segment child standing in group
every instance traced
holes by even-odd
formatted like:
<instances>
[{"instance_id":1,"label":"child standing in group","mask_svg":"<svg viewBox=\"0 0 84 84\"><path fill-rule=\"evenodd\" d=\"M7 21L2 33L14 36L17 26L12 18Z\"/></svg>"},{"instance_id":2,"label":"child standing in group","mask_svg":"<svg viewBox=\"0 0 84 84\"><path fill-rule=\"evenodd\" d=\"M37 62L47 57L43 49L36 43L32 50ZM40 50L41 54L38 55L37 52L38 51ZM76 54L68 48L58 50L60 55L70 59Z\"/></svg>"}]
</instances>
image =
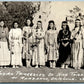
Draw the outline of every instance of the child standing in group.
<instances>
[{"instance_id":1,"label":"child standing in group","mask_svg":"<svg viewBox=\"0 0 84 84\"><path fill-rule=\"evenodd\" d=\"M66 21L63 21L62 23L62 27L60 28L62 28L59 32L57 42L58 40L59 50L59 58L57 63L58 63L60 67L61 65L61 68L68 68L68 67L70 63L70 52L71 54L70 41L71 33L69 29L69 27Z\"/></svg>"},{"instance_id":2,"label":"child standing in group","mask_svg":"<svg viewBox=\"0 0 84 84\"><path fill-rule=\"evenodd\" d=\"M22 32L21 28L18 27L18 22L15 21L13 24L13 28L10 30L9 35L9 43L11 55L11 64L13 67L14 68L19 68L17 67L22 66L22 52L21 54L22 50Z\"/></svg>"},{"instance_id":3,"label":"child standing in group","mask_svg":"<svg viewBox=\"0 0 84 84\"><path fill-rule=\"evenodd\" d=\"M83 35L83 31L81 26L81 22L80 19L76 19L75 22L75 26L73 30L72 29L71 38L73 40L72 47L72 64L73 68L78 69L80 69L83 65L83 47L84 49L83 43L83 39L84 39Z\"/></svg>"},{"instance_id":4,"label":"child standing in group","mask_svg":"<svg viewBox=\"0 0 84 84\"><path fill-rule=\"evenodd\" d=\"M2 19L0 22L0 68L4 67L5 69L7 65L8 67L10 64L10 52L8 48L8 32L9 34L8 29L9 28L5 27L4 21Z\"/></svg>"},{"instance_id":5,"label":"child standing in group","mask_svg":"<svg viewBox=\"0 0 84 84\"><path fill-rule=\"evenodd\" d=\"M32 26L33 26L32 22L28 17L26 21L26 26L23 27L23 59L27 60L26 61L26 67L31 67L31 60L32 56L31 58L32 54L32 47L31 49L32 41Z\"/></svg>"},{"instance_id":6,"label":"child standing in group","mask_svg":"<svg viewBox=\"0 0 84 84\"><path fill-rule=\"evenodd\" d=\"M51 68L55 68L57 59L58 59L58 51L57 38L57 34L58 34L56 29L55 24L53 20L49 21L49 23L48 28L46 33L45 40L47 50L48 60Z\"/></svg>"},{"instance_id":7,"label":"child standing in group","mask_svg":"<svg viewBox=\"0 0 84 84\"><path fill-rule=\"evenodd\" d=\"M42 27L42 22L40 21L37 22L37 27L34 29L33 36L35 43L34 48L32 61L32 65L35 65L35 68L38 68L39 65L40 67L43 66L45 66L45 59L44 46L44 36L45 34Z\"/></svg>"}]
</instances>

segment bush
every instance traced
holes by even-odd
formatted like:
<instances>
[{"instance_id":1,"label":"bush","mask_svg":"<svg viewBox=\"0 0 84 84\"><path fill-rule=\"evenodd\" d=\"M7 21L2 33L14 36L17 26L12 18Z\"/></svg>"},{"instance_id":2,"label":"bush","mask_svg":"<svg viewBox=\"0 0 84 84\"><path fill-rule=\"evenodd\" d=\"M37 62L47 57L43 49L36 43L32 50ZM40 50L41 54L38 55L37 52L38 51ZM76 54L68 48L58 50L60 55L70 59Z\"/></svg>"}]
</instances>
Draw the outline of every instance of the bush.
<instances>
[{"instance_id":1,"label":"bush","mask_svg":"<svg viewBox=\"0 0 84 84\"><path fill-rule=\"evenodd\" d=\"M38 7L38 10L34 7L37 7L32 4L35 2L2 2L2 4L0 4L0 18L1 20L5 20L6 25L10 28L12 27L12 23L15 21L18 21L20 27L22 28L24 25L24 21L25 23L26 18L31 18L29 19L33 20L33 17L32 17L34 13L35 13L39 10L40 5L36 6Z\"/></svg>"}]
</instances>

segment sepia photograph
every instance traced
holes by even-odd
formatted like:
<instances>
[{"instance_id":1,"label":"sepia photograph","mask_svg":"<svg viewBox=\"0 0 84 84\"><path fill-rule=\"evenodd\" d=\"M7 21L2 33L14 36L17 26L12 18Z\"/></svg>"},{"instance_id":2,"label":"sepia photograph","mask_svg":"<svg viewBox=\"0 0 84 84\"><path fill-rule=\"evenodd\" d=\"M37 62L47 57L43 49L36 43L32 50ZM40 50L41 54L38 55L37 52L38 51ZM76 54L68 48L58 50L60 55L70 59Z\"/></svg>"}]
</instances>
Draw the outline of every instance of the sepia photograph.
<instances>
[{"instance_id":1,"label":"sepia photograph","mask_svg":"<svg viewBox=\"0 0 84 84\"><path fill-rule=\"evenodd\" d=\"M8 82L12 82L16 83L19 82L23 83L30 82L80 82L84 82L84 1L0 1L0 82Z\"/></svg>"}]
</instances>

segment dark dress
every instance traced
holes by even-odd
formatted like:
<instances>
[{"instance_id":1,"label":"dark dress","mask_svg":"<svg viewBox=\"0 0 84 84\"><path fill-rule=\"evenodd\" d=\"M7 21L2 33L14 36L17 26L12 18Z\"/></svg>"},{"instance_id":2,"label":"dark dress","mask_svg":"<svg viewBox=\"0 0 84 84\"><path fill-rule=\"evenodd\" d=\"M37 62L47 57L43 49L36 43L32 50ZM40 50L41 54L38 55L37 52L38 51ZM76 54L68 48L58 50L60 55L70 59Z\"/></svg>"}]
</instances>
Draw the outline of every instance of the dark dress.
<instances>
[{"instance_id":1,"label":"dark dress","mask_svg":"<svg viewBox=\"0 0 84 84\"><path fill-rule=\"evenodd\" d=\"M57 41L59 45L59 58L57 64L57 66L61 66L63 64L70 64L70 55L71 51L70 44L70 40L71 32L70 31L66 31L64 34L63 30L60 30L58 36ZM64 47L62 43L66 44L68 41L69 43L65 48L65 45Z\"/></svg>"}]
</instances>

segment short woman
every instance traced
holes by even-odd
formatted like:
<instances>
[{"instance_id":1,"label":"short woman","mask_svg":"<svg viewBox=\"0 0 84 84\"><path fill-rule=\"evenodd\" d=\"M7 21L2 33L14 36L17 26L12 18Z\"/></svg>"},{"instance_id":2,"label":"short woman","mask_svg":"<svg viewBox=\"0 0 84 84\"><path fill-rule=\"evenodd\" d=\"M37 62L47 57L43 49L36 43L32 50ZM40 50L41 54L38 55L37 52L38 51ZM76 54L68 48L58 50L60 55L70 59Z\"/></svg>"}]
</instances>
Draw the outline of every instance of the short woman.
<instances>
[{"instance_id":1,"label":"short woman","mask_svg":"<svg viewBox=\"0 0 84 84\"><path fill-rule=\"evenodd\" d=\"M26 61L26 67L31 67L30 64L31 64L32 52L32 46L31 48L32 44L32 27L33 25L31 20L29 19L27 19L26 22L26 26L23 27L23 59L27 60Z\"/></svg>"},{"instance_id":2,"label":"short woman","mask_svg":"<svg viewBox=\"0 0 84 84\"><path fill-rule=\"evenodd\" d=\"M4 21L0 21L0 67L4 67L3 66L5 67L9 65L10 65L10 52L8 48L8 28L4 26Z\"/></svg>"},{"instance_id":3,"label":"short woman","mask_svg":"<svg viewBox=\"0 0 84 84\"><path fill-rule=\"evenodd\" d=\"M56 66L56 62L58 58L58 51L57 38L58 33L57 32L54 21L52 20L50 20L49 23L47 31L45 37L46 48L47 50L48 60L51 68L55 68Z\"/></svg>"},{"instance_id":4,"label":"short woman","mask_svg":"<svg viewBox=\"0 0 84 84\"><path fill-rule=\"evenodd\" d=\"M13 24L13 28L10 30L9 35L9 42L11 55L11 65L13 65L13 68L19 68L17 67L22 66L22 58L21 54L22 50L22 32L21 28L18 27L18 22L15 21Z\"/></svg>"},{"instance_id":5,"label":"short woman","mask_svg":"<svg viewBox=\"0 0 84 84\"><path fill-rule=\"evenodd\" d=\"M58 62L60 67L61 65L61 68L68 68L68 67L70 63L70 55L71 51L70 44L70 39L71 33L69 29L69 26L68 26L66 21L63 21L62 24L62 30L59 31L58 38L59 52L59 57Z\"/></svg>"},{"instance_id":6,"label":"short woman","mask_svg":"<svg viewBox=\"0 0 84 84\"><path fill-rule=\"evenodd\" d=\"M76 19L75 22L75 26L73 30L72 29L71 38L73 40L72 49L72 64L73 68L78 69L80 69L82 67L83 61L83 45L82 47L83 41L83 35L81 25L81 21L78 19Z\"/></svg>"},{"instance_id":7,"label":"short woman","mask_svg":"<svg viewBox=\"0 0 84 84\"><path fill-rule=\"evenodd\" d=\"M42 67L40 66L45 66L45 61L44 48L44 36L45 34L42 27L42 22L40 21L37 22L37 27L32 31L34 31L33 34L34 41L32 42L35 42L35 45L33 46L34 48L32 61L32 65L35 65L35 68L38 68L38 66Z\"/></svg>"}]
</instances>

